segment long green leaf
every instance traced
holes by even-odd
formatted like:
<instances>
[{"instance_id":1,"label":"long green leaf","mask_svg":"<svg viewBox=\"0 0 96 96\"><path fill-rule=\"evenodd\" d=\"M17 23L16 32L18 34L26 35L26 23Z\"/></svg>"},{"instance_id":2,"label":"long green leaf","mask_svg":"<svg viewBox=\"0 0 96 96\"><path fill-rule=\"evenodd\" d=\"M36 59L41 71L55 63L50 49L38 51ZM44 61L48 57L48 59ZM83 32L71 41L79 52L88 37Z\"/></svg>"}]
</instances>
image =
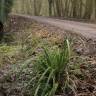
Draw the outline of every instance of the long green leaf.
<instances>
[{"instance_id":1,"label":"long green leaf","mask_svg":"<svg viewBox=\"0 0 96 96\"><path fill-rule=\"evenodd\" d=\"M50 73L47 81L44 89L41 96L44 96L46 92L47 88L49 84L49 82L51 79L53 75L54 71L53 69L51 72L52 73Z\"/></svg>"}]
</instances>

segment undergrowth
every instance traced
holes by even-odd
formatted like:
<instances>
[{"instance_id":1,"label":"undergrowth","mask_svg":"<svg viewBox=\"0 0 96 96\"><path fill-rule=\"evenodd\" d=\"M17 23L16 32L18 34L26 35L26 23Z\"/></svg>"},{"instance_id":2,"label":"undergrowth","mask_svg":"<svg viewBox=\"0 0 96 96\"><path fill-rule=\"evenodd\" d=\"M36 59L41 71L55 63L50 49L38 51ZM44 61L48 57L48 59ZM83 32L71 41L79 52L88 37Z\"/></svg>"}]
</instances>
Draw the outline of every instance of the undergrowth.
<instances>
[{"instance_id":1,"label":"undergrowth","mask_svg":"<svg viewBox=\"0 0 96 96\"><path fill-rule=\"evenodd\" d=\"M29 91L30 96L50 96L61 95L68 94L66 95L70 94L68 93L76 95L76 84L75 80L76 80L76 76L79 76L78 75L82 77L83 77L81 72L80 69L80 65L72 63L71 59L72 59L70 44L68 40L66 39L65 41L62 49L58 48L55 48L54 50L43 48L43 52L39 57L38 56L34 62L30 61L32 62L29 63L25 61L24 65L26 66L31 64L32 68L31 72L28 74L30 74L29 77L31 78L27 79L27 83L23 84L25 85L24 90L27 90L27 92ZM22 67L21 73L27 68L25 67L24 66L22 70ZM29 59L28 59L29 61L31 60ZM20 74L19 72L18 74ZM75 77L75 73L76 75ZM76 71L77 70L79 71Z\"/></svg>"},{"instance_id":2,"label":"undergrowth","mask_svg":"<svg viewBox=\"0 0 96 96\"><path fill-rule=\"evenodd\" d=\"M12 77L12 80L16 80L14 81L19 83L16 83L22 85L22 93L26 94L29 96L48 96L72 94L76 95L76 92L77 86L75 81L78 76L83 78L82 74L80 70L80 65L78 64L73 64L76 62L72 61L75 58L73 57L72 56L72 50L71 45L68 39L65 40L61 48L57 47L59 46L54 46L54 47L50 45L48 46L45 41L45 43L40 42L40 40L33 38L35 39L29 39L24 41L24 42L25 43L21 42L21 46L12 46L4 45L0 47L0 52L3 52L4 56L8 55L7 56L7 64L9 58L9 63L13 64L16 63L13 67L11 75L10 72L6 78ZM40 54L38 53L37 48L40 52ZM20 61L19 64L18 63L18 61ZM15 67L18 65L19 67ZM12 55L8 54L11 53ZM43 48L41 47L44 46ZM17 51L17 56L16 54ZM36 52L37 51L37 54Z\"/></svg>"},{"instance_id":3,"label":"undergrowth","mask_svg":"<svg viewBox=\"0 0 96 96\"><path fill-rule=\"evenodd\" d=\"M15 37L13 41L9 45L5 44L0 45L0 63L1 65L7 63L12 64L12 67L9 73L5 75L6 81L5 79L6 83L8 81L15 82L16 87L18 87L19 84L20 90L20 94L24 94L24 96L46 96L65 95L71 95L75 96L77 91L78 79L84 79L84 77L82 73L80 68L81 60L79 61L75 58L77 57L72 54L75 52L72 52L72 47L69 40L67 38L63 43L63 39L62 42L62 44L53 44L52 41L50 43L47 39L49 38L38 38L34 36L33 35L30 29L26 29L26 33L23 29L22 32L22 34L19 32L15 34ZM9 95L11 92L12 94L11 89L12 88L8 89ZM13 87L15 86L10 86Z\"/></svg>"}]
</instances>

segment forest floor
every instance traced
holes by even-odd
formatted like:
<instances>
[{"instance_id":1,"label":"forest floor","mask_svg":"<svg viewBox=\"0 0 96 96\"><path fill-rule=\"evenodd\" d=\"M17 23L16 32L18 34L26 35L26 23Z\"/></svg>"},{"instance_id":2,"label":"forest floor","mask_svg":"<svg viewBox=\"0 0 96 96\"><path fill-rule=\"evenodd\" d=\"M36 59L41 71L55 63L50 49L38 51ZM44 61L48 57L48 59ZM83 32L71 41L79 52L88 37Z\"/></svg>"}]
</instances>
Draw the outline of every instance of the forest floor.
<instances>
[{"instance_id":1,"label":"forest floor","mask_svg":"<svg viewBox=\"0 0 96 96\"><path fill-rule=\"evenodd\" d=\"M81 37L85 39L86 39L87 45L88 43L87 49L89 50L86 50L86 54L92 54L90 55L96 54L96 24L93 24L89 22L90 23L86 22L88 23L80 22L79 21L77 22L78 21L66 20L57 19L53 18L55 19L46 17L39 16L35 16L21 15L17 14L17 16L15 13L14 17L15 16L19 17L18 16L22 18L28 19L29 18L30 20L34 20L41 24L48 25L55 27L53 30L55 29L59 30L60 29L64 31L71 34L74 33L72 34L77 34L77 36L79 35ZM60 34L64 34L63 33L61 30L61 32L59 31ZM57 33L58 35L58 32Z\"/></svg>"},{"instance_id":2,"label":"forest floor","mask_svg":"<svg viewBox=\"0 0 96 96\"><path fill-rule=\"evenodd\" d=\"M39 16L34 16L22 15L18 15L18 14L15 16L20 16L26 18L30 18L30 21L32 19L42 23L50 24L50 25L58 27L65 30L66 32L66 30L69 31L74 32L78 34L82 34L81 35L86 37L87 38L92 39L96 39L96 24L92 24L87 22L87 23L75 21L69 20L64 20L52 18L45 17Z\"/></svg>"},{"instance_id":3,"label":"forest floor","mask_svg":"<svg viewBox=\"0 0 96 96\"><path fill-rule=\"evenodd\" d=\"M31 55L33 58L39 54L42 46L41 47L42 43L49 48L51 47L49 46L61 46L61 45L66 37L70 39L74 42L72 50L76 52L79 56L81 58L79 61L79 63L84 64L84 69L82 70L84 74L85 78L84 80L78 80L76 81L80 81L77 90L77 96L96 96L96 55L95 51L96 52L95 48L96 48L95 40L96 36L96 28L95 24L89 24L71 21L62 20L47 18L47 19L44 17L36 17L24 16L26 17L18 16L11 16L9 19L8 24L7 22L6 30L12 34L12 37L15 40L10 39L11 37L5 38L8 44L7 40L10 40L11 43L7 45L13 44L11 45L13 46L19 42L21 44L25 43L26 36L32 33L32 39L34 39L32 45L33 46ZM16 65L18 62L22 62L22 60L25 60L28 56L25 51L22 55L22 52L19 52L19 46L18 46L14 49L15 48L11 48L12 53L13 54L9 55L10 52L6 54L6 52L5 53L2 59L3 65L1 65L0 74L0 96L31 96L29 95L24 93L25 90L23 90L24 87L22 82L26 79L23 78L25 77L24 72L22 74L18 81L16 77L16 75L18 70L20 71L19 69L21 65L20 63L17 65ZM67 95L61 95L64 96L74 96L71 94ZM31 68L28 68L29 72ZM4 50L2 51L6 51L4 48ZM7 51L11 51L9 50L8 50ZM1 56L2 58L2 53Z\"/></svg>"}]
</instances>

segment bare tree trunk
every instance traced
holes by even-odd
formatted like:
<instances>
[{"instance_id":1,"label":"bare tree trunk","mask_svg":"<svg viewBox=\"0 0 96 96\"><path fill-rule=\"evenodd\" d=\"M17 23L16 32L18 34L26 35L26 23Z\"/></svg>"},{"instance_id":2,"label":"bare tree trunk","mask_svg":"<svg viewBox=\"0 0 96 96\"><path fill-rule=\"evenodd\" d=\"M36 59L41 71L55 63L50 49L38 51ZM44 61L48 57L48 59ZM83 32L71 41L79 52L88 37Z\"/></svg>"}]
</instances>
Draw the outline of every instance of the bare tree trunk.
<instances>
[{"instance_id":1,"label":"bare tree trunk","mask_svg":"<svg viewBox=\"0 0 96 96\"><path fill-rule=\"evenodd\" d=\"M52 8L53 0L48 0L49 6L49 16L52 16Z\"/></svg>"},{"instance_id":2,"label":"bare tree trunk","mask_svg":"<svg viewBox=\"0 0 96 96\"><path fill-rule=\"evenodd\" d=\"M94 0L92 0L92 13L90 19L91 17L91 21L95 21L96 19L96 1Z\"/></svg>"}]
</instances>

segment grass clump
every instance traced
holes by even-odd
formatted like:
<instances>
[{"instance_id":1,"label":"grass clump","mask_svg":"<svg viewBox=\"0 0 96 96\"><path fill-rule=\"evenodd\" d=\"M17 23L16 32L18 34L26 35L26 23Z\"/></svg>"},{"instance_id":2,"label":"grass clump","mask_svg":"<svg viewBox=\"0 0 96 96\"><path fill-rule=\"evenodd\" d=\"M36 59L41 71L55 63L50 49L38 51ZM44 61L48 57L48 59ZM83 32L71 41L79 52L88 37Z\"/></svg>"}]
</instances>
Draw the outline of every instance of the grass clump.
<instances>
[{"instance_id":1,"label":"grass clump","mask_svg":"<svg viewBox=\"0 0 96 96\"><path fill-rule=\"evenodd\" d=\"M31 92L32 96L33 96L34 93L34 96L48 96L61 95L71 90L72 92L73 90L75 94L75 91L74 91L76 87L74 83L70 77L70 65L71 53L70 44L68 40L65 40L64 45L65 46L61 49L58 48L54 50L48 50L44 49L44 54L41 56L39 58L33 66L32 78L31 79L27 86L27 87L31 89Z\"/></svg>"}]
</instances>

